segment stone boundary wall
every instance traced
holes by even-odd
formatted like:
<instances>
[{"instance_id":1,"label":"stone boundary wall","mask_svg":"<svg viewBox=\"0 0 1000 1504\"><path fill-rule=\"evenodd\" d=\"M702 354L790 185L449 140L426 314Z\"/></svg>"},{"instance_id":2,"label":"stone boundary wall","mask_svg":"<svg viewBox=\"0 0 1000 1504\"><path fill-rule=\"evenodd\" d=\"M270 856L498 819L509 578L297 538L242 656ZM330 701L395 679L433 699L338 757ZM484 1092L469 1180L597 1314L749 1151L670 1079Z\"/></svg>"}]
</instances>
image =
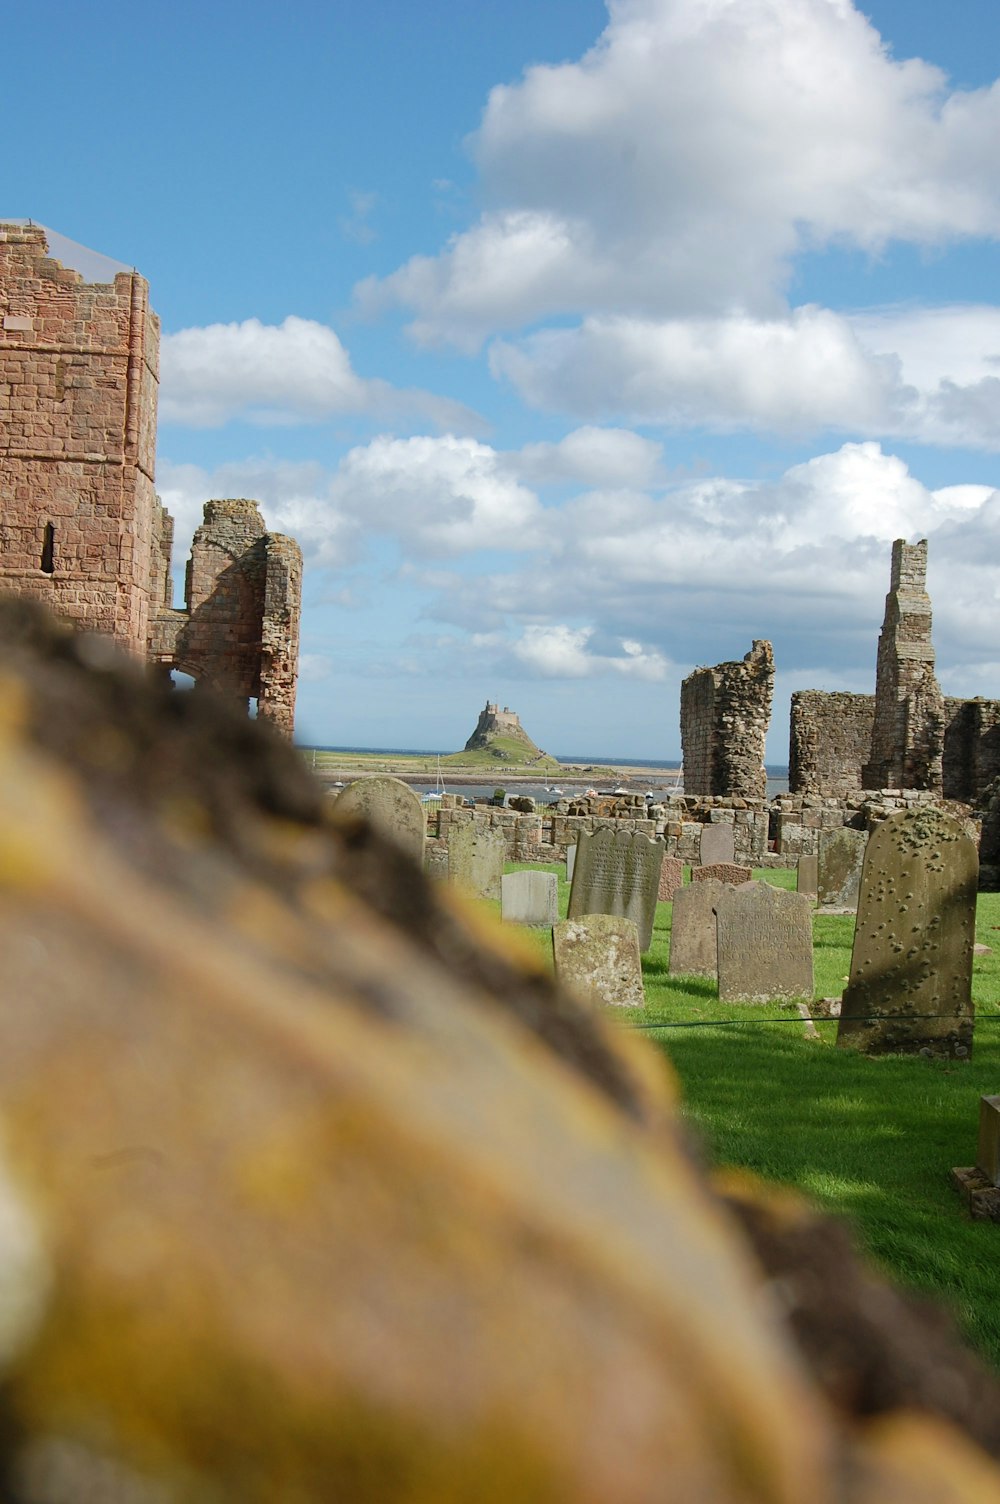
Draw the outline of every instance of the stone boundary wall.
<instances>
[{"instance_id":1,"label":"stone boundary wall","mask_svg":"<svg viewBox=\"0 0 1000 1504\"><path fill-rule=\"evenodd\" d=\"M943 764L944 797L970 803L978 806L986 790L1000 774L1000 701L978 698L963 700L949 697L944 699L945 721Z\"/></svg>"}]
</instances>

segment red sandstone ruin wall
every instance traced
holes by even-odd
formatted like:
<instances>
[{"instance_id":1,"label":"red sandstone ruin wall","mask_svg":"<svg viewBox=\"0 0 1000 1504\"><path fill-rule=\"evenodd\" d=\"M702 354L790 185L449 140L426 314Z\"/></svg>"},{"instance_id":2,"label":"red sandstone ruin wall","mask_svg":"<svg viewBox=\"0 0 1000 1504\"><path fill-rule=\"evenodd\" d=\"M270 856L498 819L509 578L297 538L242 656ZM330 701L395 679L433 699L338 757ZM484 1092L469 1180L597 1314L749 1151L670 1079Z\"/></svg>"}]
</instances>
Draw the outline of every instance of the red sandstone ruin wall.
<instances>
[{"instance_id":1,"label":"red sandstone ruin wall","mask_svg":"<svg viewBox=\"0 0 1000 1504\"><path fill-rule=\"evenodd\" d=\"M153 487L158 373L159 322L149 308L147 283L137 273L119 273L112 284L87 284L78 273L49 258L44 231L39 226L0 225L0 400L7 417L0 439L0 585L42 599L67 618L111 635L135 652L144 652L149 618L150 565L158 513ZM46 529L51 527L51 549L46 549Z\"/></svg>"}]
</instances>

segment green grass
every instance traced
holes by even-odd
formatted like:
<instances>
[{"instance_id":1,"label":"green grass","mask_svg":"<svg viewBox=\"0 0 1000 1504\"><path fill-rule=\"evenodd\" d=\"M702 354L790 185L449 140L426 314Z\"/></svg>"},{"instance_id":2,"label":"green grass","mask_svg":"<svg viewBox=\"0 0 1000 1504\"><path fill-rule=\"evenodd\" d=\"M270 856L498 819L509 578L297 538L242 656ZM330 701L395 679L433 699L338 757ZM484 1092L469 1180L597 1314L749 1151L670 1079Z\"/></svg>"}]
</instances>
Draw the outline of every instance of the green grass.
<instances>
[{"instance_id":1,"label":"green grass","mask_svg":"<svg viewBox=\"0 0 1000 1504\"><path fill-rule=\"evenodd\" d=\"M948 1303L969 1341L1000 1369L1000 1303L996 1298L996 1274L1000 1258L1000 1226L970 1222L948 1180L950 1168L975 1162L979 1096L1000 1090L1000 895L982 894L977 907L977 940L996 947L996 954L975 957L973 991L977 1013L973 1058L964 1063L898 1056L871 1058L835 1047L836 1022L817 1023L818 1039L809 1037L794 1005L720 1005L714 982L667 975L671 905L659 904L652 948L643 960L647 1004L639 1017L608 1011L620 1027L642 1025L647 1038L667 1055L682 1082L686 1113L716 1164L744 1168L795 1187L824 1209L850 1219L858 1242L880 1268L899 1283ZM814 919L815 997L840 996L850 965L853 917L816 915ZM782 887L794 887L794 872L767 870L754 875ZM560 880L561 913L565 913L569 885ZM547 931L537 941L543 949L549 944Z\"/></svg>"}]
</instances>

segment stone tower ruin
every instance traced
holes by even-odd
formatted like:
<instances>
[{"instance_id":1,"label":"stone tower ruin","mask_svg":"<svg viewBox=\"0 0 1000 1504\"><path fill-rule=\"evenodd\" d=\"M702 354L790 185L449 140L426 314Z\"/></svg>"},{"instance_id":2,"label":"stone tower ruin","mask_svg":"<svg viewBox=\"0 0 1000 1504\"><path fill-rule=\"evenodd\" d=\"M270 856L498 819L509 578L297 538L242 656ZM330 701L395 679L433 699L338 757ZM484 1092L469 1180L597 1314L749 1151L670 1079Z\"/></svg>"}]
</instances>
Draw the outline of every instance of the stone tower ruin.
<instances>
[{"instance_id":1,"label":"stone tower ruin","mask_svg":"<svg viewBox=\"0 0 1000 1504\"><path fill-rule=\"evenodd\" d=\"M741 798L755 803L766 798L767 775L764 766L765 741L770 719L774 680L773 646L767 640L755 640L744 659L695 670L681 685L681 734L685 792L695 794Z\"/></svg>"},{"instance_id":2,"label":"stone tower ruin","mask_svg":"<svg viewBox=\"0 0 1000 1504\"><path fill-rule=\"evenodd\" d=\"M0 588L41 599L63 618L110 636L128 651L186 671L226 692L258 700L258 712L290 735L294 716L302 560L294 541L266 531L255 502L209 502L189 565L186 609L175 611L171 603L170 561L173 524L154 491L154 471L160 325L149 305L148 283L135 271L119 271L110 282L86 282L80 272L49 257L46 230L31 223L0 222L0 400L5 420L0 432Z\"/></svg>"}]
</instances>

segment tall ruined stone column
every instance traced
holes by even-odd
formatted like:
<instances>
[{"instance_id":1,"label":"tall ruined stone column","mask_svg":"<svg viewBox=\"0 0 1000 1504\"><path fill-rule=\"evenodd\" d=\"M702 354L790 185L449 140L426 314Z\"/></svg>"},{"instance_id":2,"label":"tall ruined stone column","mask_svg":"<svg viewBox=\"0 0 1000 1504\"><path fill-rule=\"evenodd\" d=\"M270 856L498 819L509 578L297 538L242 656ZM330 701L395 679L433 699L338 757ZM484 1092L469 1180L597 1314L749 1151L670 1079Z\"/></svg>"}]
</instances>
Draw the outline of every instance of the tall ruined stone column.
<instances>
[{"instance_id":1,"label":"tall ruined stone column","mask_svg":"<svg viewBox=\"0 0 1000 1504\"><path fill-rule=\"evenodd\" d=\"M944 738L944 701L934 672L934 653L931 637L931 602L926 590L927 540L910 545L900 538L893 543L891 580L878 650L874 723L870 759L862 770L862 786L866 789L894 788L942 792L942 757Z\"/></svg>"},{"instance_id":2,"label":"tall ruined stone column","mask_svg":"<svg viewBox=\"0 0 1000 1504\"><path fill-rule=\"evenodd\" d=\"M769 640L755 640L745 659L696 670L683 681L681 689L681 733L685 791L692 794L715 795L759 802L766 799L765 740L770 718L774 679L773 649Z\"/></svg>"}]
</instances>

